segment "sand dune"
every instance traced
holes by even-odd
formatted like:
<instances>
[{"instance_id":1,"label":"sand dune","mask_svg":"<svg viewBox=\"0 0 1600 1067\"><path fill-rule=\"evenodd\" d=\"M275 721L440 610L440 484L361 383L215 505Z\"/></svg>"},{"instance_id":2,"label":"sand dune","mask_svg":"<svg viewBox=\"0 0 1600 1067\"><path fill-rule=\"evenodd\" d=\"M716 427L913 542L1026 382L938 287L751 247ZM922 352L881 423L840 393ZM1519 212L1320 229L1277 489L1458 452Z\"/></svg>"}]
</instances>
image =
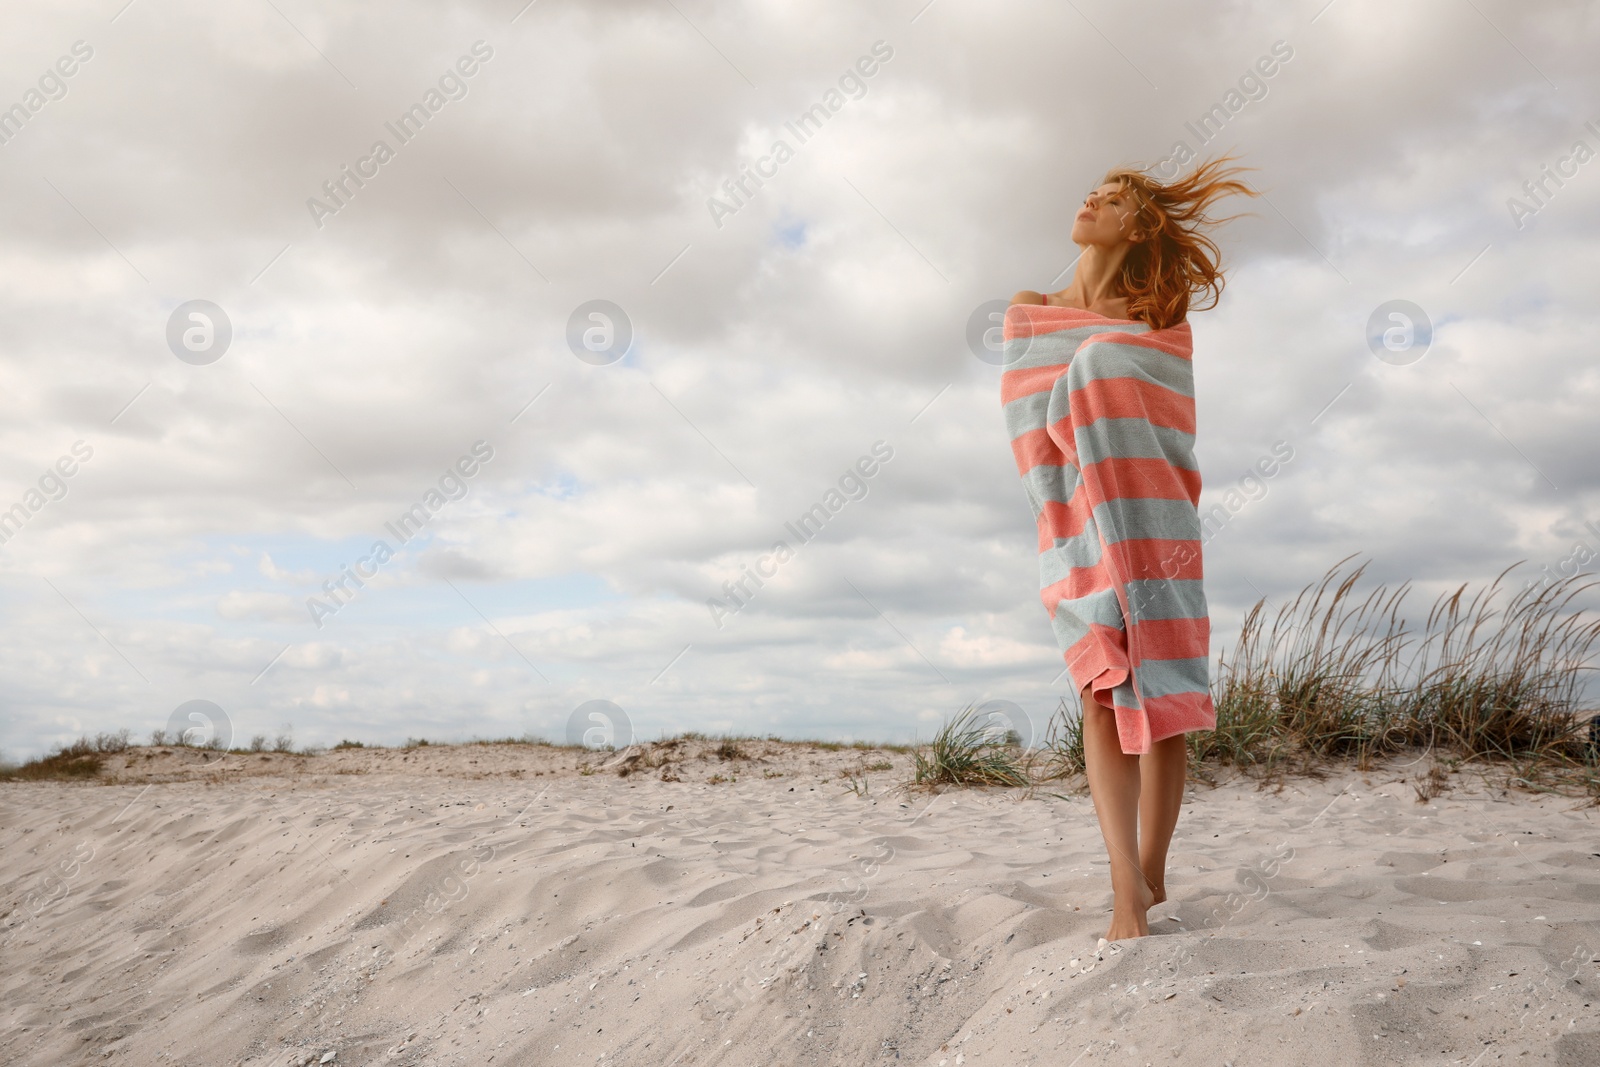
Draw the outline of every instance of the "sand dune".
<instances>
[{"instance_id":1,"label":"sand dune","mask_svg":"<svg viewBox=\"0 0 1600 1067\"><path fill-rule=\"evenodd\" d=\"M572 750L470 746L255 759L208 767L197 753L118 757L114 784L19 783L0 786L0 1063L861 1065L866 1064L1377 1064L1600 1063L1600 825L1596 808L1555 796L1507 795L1459 775L1452 793L1418 805L1401 760L1264 792L1245 779L1192 787L1171 856L1169 900L1152 911L1152 936L1099 949L1111 906L1103 849L1087 796L964 790L912 797L887 788L905 774L905 757L770 746L757 761L682 760L674 774L577 773ZM866 797L843 788L838 769L882 758L896 769L869 774Z\"/></svg>"}]
</instances>

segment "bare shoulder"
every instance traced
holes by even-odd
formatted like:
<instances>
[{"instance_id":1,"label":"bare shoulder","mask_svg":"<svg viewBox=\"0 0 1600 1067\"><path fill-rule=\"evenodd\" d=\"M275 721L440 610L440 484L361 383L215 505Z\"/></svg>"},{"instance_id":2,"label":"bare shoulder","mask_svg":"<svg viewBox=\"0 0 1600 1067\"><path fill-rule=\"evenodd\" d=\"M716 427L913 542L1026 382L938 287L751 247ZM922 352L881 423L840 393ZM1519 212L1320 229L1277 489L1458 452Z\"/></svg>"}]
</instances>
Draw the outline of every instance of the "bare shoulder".
<instances>
[{"instance_id":1,"label":"bare shoulder","mask_svg":"<svg viewBox=\"0 0 1600 1067\"><path fill-rule=\"evenodd\" d=\"M1030 290L1021 290L1012 297L1010 303L1015 304L1043 304L1047 303L1045 296L1038 292Z\"/></svg>"}]
</instances>

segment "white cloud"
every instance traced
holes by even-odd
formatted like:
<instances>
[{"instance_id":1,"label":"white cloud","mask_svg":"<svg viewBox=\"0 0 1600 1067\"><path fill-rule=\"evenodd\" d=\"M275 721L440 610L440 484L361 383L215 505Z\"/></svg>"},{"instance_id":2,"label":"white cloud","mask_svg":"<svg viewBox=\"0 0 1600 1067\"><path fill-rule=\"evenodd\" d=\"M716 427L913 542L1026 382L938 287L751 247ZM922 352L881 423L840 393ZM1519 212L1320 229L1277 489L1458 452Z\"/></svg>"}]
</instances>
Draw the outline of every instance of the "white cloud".
<instances>
[{"instance_id":1,"label":"white cloud","mask_svg":"<svg viewBox=\"0 0 1600 1067\"><path fill-rule=\"evenodd\" d=\"M217 602L217 611L221 618L230 621L251 619L269 621L299 623L304 622L309 616L304 600L289 595L237 590L231 590Z\"/></svg>"}]
</instances>

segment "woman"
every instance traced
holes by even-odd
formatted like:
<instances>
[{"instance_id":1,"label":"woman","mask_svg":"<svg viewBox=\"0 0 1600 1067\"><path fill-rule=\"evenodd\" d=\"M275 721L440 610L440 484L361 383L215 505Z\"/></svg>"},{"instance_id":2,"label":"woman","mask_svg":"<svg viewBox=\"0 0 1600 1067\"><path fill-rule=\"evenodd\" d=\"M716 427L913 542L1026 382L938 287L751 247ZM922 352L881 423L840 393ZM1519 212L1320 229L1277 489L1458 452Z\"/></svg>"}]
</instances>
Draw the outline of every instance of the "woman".
<instances>
[{"instance_id":1,"label":"woman","mask_svg":"<svg viewBox=\"0 0 1600 1067\"><path fill-rule=\"evenodd\" d=\"M1213 307L1223 287L1217 246L1201 231L1225 220L1206 216L1208 205L1228 194L1256 195L1222 156L1165 185L1137 169L1114 168L1085 199L1070 236L1082 250L1070 284L1056 293L1018 292L1006 316L1002 401L1015 458L1038 523L1042 597L1082 704L1082 731L1088 784L1109 856L1114 905L1107 941L1145 936L1148 909L1165 899L1165 863L1187 779L1186 732L1216 727L1208 679L1209 627L1202 584L1190 325L1191 296L1204 295Z\"/></svg>"}]
</instances>

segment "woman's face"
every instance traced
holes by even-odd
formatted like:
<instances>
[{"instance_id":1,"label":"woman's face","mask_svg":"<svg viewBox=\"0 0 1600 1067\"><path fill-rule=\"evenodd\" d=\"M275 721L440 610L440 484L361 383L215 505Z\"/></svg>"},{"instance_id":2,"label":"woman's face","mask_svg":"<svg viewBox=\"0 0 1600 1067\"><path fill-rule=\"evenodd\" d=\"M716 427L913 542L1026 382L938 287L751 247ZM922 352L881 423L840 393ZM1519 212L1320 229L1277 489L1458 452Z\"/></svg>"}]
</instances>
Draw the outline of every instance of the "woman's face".
<instances>
[{"instance_id":1,"label":"woman's face","mask_svg":"<svg viewBox=\"0 0 1600 1067\"><path fill-rule=\"evenodd\" d=\"M1071 231L1071 240L1080 246L1092 244L1110 247L1130 240L1133 233L1135 217L1135 205L1131 196L1117 183L1109 183L1089 192L1074 220Z\"/></svg>"}]
</instances>

